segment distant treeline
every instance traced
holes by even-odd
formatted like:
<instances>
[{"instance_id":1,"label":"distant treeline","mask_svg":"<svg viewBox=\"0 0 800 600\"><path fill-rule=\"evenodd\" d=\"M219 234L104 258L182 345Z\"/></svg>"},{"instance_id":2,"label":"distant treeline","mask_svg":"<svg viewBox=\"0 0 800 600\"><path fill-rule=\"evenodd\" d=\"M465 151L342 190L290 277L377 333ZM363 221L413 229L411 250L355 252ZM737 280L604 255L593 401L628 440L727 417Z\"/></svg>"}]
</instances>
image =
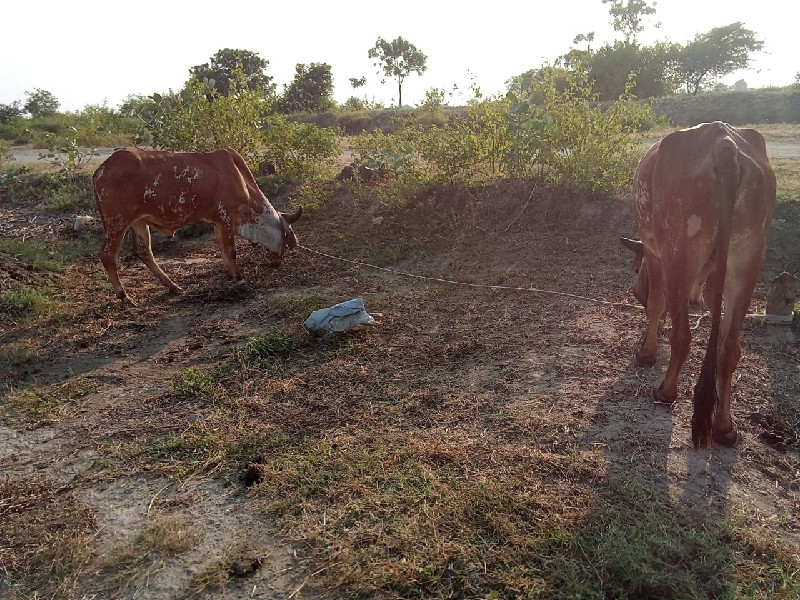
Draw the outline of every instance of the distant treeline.
<instances>
[{"instance_id":1,"label":"distant treeline","mask_svg":"<svg viewBox=\"0 0 800 600\"><path fill-rule=\"evenodd\" d=\"M787 87L704 93L694 95L684 94L652 99L654 114L666 117L672 126L681 127L714 120L723 120L735 125L773 123L800 123L800 87ZM292 119L316 124L321 127L339 127L347 135L355 135L365 132L382 131L388 134L401 128L405 122L412 121L433 124L452 118L457 119L466 113L464 107L451 107L443 106L434 111L423 108L413 108L349 111L330 111L316 114L292 115Z\"/></svg>"},{"instance_id":2,"label":"distant treeline","mask_svg":"<svg viewBox=\"0 0 800 600\"><path fill-rule=\"evenodd\" d=\"M665 97L655 100L654 112L667 117L672 125L685 126L715 120L723 120L735 125L774 123L800 123L800 88L776 88L710 93L694 95L681 95Z\"/></svg>"}]
</instances>

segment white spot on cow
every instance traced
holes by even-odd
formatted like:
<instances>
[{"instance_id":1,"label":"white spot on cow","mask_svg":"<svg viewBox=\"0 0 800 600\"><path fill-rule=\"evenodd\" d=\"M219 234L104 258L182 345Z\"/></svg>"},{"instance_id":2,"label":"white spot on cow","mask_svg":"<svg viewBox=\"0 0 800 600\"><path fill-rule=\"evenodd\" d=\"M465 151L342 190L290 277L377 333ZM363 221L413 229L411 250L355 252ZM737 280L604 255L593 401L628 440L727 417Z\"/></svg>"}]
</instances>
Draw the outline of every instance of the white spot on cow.
<instances>
[{"instance_id":1,"label":"white spot on cow","mask_svg":"<svg viewBox=\"0 0 800 600\"><path fill-rule=\"evenodd\" d=\"M104 171L104 166L102 165L96 170L95 179L98 180L103 177Z\"/></svg>"},{"instance_id":2,"label":"white spot on cow","mask_svg":"<svg viewBox=\"0 0 800 600\"><path fill-rule=\"evenodd\" d=\"M161 174L159 173L156 177L153 183L153 188L158 187L158 186L160 183Z\"/></svg>"},{"instance_id":3,"label":"white spot on cow","mask_svg":"<svg viewBox=\"0 0 800 600\"><path fill-rule=\"evenodd\" d=\"M702 223L702 219L697 215L692 215L687 222L687 237L690 238L694 237L700 230Z\"/></svg>"},{"instance_id":4,"label":"white spot on cow","mask_svg":"<svg viewBox=\"0 0 800 600\"><path fill-rule=\"evenodd\" d=\"M154 188L146 188L143 195L143 199L146 199L150 197L155 197L156 193Z\"/></svg>"}]
</instances>

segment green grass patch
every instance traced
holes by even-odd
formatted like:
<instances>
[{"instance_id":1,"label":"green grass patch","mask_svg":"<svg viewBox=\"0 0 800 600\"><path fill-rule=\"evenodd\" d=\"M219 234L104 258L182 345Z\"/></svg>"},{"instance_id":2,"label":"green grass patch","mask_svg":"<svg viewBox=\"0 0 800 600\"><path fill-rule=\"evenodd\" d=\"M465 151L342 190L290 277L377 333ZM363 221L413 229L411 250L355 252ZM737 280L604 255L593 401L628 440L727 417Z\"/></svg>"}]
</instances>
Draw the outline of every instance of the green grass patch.
<instances>
[{"instance_id":1,"label":"green grass patch","mask_svg":"<svg viewBox=\"0 0 800 600\"><path fill-rule=\"evenodd\" d=\"M58 302L52 295L49 288L33 288L25 286L17 286L7 291L0 292L0 322L7 320L26 320L46 312L56 306Z\"/></svg>"},{"instance_id":2,"label":"green grass patch","mask_svg":"<svg viewBox=\"0 0 800 600\"><path fill-rule=\"evenodd\" d=\"M257 336L249 336L242 347L238 350L237 355L239 361L243 366L256 367L264 367L274 364L276 360L289 357L300 351L308 343L302 334L289 331L281 326L273 326L268 328L264 334Z\"/></svg>"},{"instance_id":3,"label":"green grass patch","mask_svg":"<svg viewBox=\"0 0 800 600\"><path fill-rule=\"evenodd\" d=\"M0 253L9 254L21 262L51 271L62 273L69 265L88 260L95 260L101 243L99 239L85 238L78 238L74 239L51 239L47 240L31 239L24 240L12 239L0 239Z\"/></svg>"},{"instance_id":4,"label":"green grass patch","mask_svg":"<svg viewBox=\"0 0 800 600\"><path fill-rule=\"evenodd\" d=\"M772 159L771 163L776 175L777 185L777 197L778 201L791 201L796 202L800 201L800 159Z\"/></svg>"},{"instance_id":5,"label":"green grass patch","mask_svg":"<svg viewBox=\"0 0 800 600\"><path fill-rule=\"evenodd\" d=\"M215 376L202 370L198 367L192 367L188 368L177 377L168 381L171 392L176 396L180 398L189 398L201 396L209 396L213 391L216 381Z\"/></svg>"},{"instance_id":6,"label":"green grass patch","mask_svg":"<svg viewBox=\"0 0 800 600\"><path fill-rule=\"evenodd\" d=\"M131 448L128 456L128 460L158 466L160 471L174 477L178 480L184 480L195 473L213 473L224 463L230 444L234 443L230 433L230 426L221 419L218 413L208 419L197 422L178 435L172 435L157 439L149 443Z\"/></svg>"},{"instance_id":7,"label":"green grass patch","mask_svg":"<svg viewBox=\"0 0 800 600\"><path fill-rule=\"evenodd\" d=\"M34 206L51 210L67 210L71 209L94 210L95 204L90 175L85 173L71 174L62 171L54 172L37 172L26 166L21 167L11 166L0 176L0 204L7 204L13 206Z\"/></svg>"},{"instance_id":8,"label":"green grass patch","mask_svg":"<svg viewBox=\"0 0 800 600\"><path fill-rule=\"evenodd\" d=\"M59 420L67 415L76 402L97 389L99 384L92 380L82 377L77 377L60 383L47 386L33 386L21 388L7 388L6 392L0 396L0 412L9 422L18 423L30 426L37 426L49 424Z\"/></svg>"}]
</instances>

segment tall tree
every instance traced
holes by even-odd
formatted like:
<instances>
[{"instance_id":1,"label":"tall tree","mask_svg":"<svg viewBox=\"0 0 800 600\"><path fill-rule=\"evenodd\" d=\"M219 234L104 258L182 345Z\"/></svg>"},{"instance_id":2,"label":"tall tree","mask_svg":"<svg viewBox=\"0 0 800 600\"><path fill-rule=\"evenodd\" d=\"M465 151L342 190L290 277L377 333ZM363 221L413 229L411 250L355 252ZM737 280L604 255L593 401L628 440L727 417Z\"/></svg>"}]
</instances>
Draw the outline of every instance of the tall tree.
<instances>
[{"instance_id":1,"label":"tall tree","mask_svg":"<svg viewBox=\"0 0 800 600\"><path fill-rule=\"evenodd\" d=\"M673 75L676 55L679 51L680 45L662 41L651 46L641 46L620 41L611 45L605 45L592 54L584 63L594 84L593 88L601 100L615 100L625 92L630 77L634 76L633 85L628 91L633 95L642 99L673 94L678 86Z\"/></svg>"},{"instance_id":2,"label":"tall tree","mask_svg":"<svg viewBox=\"0 0 800 600\"><path fill-rule=\"evenodd\" d=\"M378 75L382 72L387 77L396 78L398 85L398 107L402 106L402 85L405 78L414 71L421 76L427 68L427 56L401 36L390 42L379 36L374 47L368 51L368 57L377 61L374 65L378 70Z\"/></svg>"},{"instance_id":3,"label":"tall tree","mask_svg":"<svg viewBox=\"0 0 800 600\"><path fill-rule=\"evenodd\" d=\"M8 104L0 104L0 123L5 124L9 123L16 118L21 117L24 111L19 100L15 100Z\"/></svg>"},{"instance_id":4,"label":"tall tree","mask_svg":"<svg viewBox=\"0 0 800 600\"><path fill-rule=\"evenodd\" d=\"M210 62L194 66L189 69L191 75L201 81L205 79L213 80L215 88L223 95L228 95L230 88L230 83L234 76L234 71L238 70L243 73L245 86L252 90L262 90L265 96L270 96L274 94L276 86L273 82L273 78L265 73L269 61L263 59L256 53L246 50L226 48L220 50L210 58Z\"/></svg>"},{"instance_id":5,"label":"tall tree","mask_svg":"<svg viewBox=\"0 0 800 600\"><path fill-rule=\"evenodd\" d=\"M310 63L309 65L303 64L297 64L294 78L289 84L284 86L284 93L277 103L277 107L282 113L303 112L320 112L328 109L334 105L333 97L333 81L331 71L331 66L325 63Z\"/></svg>"},{"instance_id":6,"label":"tall tree","mask_svg":"<svg viewBox=\"0 0 800 600\"><path fill-rule=\"evenodd\" d=\"M704 88L712 86L720 77L749 66L752 53L763 49L764 42L756 38L755 32L744 27L742 22L736 22L729 25L715 28L705 33L698 34L693 41L682 47L678 54L676 72L687 93L696 94Z\"/></svg>"},{"instance_id":7,"label":"tall tree","mask_svg":"<svg viewBox=\"0 0 800 600\"><path fill-rule=\"evenodd\" d=\"M34 117L44 116L53 114L57 112L60 104L56 97L50 92L36 87L33 92L27 91L25 92L27 99L23 107L24 111Z\"/></svg>"},{"instance_id":8,"label":"tall tree","mask_svg":"<svg viewBox=\"0 0 800 600\"><path fill-rule=\"evenodd\" d=\"M614 30L625 35L625 42L635 43L639 33L644 30L644 19L649 16L655 14L656 1L651 4L646 0L602 0L603 4L610 4L609 12L612 17L612 23Z\"/></svg>"}]
</instances>

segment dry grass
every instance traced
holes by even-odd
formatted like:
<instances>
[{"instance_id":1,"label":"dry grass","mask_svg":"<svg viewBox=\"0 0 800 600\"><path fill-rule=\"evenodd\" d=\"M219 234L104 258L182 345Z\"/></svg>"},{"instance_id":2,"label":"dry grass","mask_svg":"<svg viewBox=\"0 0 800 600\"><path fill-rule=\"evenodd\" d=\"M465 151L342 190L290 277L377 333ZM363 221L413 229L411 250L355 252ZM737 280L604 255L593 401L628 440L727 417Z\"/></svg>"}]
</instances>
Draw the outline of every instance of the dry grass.
<instances>
[{"instance_id":1,"label":"dry grass","mask_svg":"<svg viewBox=\"0 0 800 600\"><path fill-rule=\"evenodd\" d=\"M796 597L800 591L797 512L792 455L774 450L757 441L765 426L745 416L785 414L787 421L772 424L796 433L797 420L783 409L799 392L796 345L772 343L763 330L749 329L734 402L745 438L735 457L718 450L700 472L690 472L688 442L689 401L670 409L652 404L648 395L659 374L633 367L629 359L642 327L640 311L541 294L459 288L368 271L305 254L294 255L282 271L265 270L256 251L240 246L239 264L257 286L252 296L237 296L226 283L213 244L202 240L166 249L170 274L190 288L183 298L166 297L142 266L131 262L122 276L141 304L120 309L92 263L80 263L65 282L72 320L42 317L3 335L14 344L47 337L16 370L14 385L58 401L47 410L69 434L71 449L101 448L109 466L97 476L156 473L177 479L217 477L236 487L247 464L257 463L263 481L246 491L247 501L294 543L306 572L298 597L319 598L627 598ZM341 251L354 258L433 276L573 292L618 303L628 302L629 262L616 240L631 228L627 202L586 202L519 183L478 190L435 189L394 210L349 197L334 199L298 231L308 247ZM197 543L179 522L159 521L110 552L100 577L108 591L123 593ZM305 337L300 324L311 310L360 294L371 313L380 313L379 326L324 342ZM224 553L206 557L184 595L210 597L229 587L231 558L242 548L233 539ZM50 379L70 370L101 384L78 419L69 392ZM681 389L687 399L707 331L699 330ZM767 273L783 267L775 257L798 243L796 229L788 229L770 254ZM36 590L37 583L15 565L8 575ZM783 516L758 493L770 485ZM21 369L42 367L34 388ZM59 582L75 581L75 570L58 575Z\"/></svg>"},{"instance_id":2,"label":"dry grass","mask_svg":"<svg viewBox=\"0 0 800 600\"><path fill-rule=\"evenodd\" d=\"M179 560L180 555L196 547L202 537L185 515L164 515L147 523L142 531L112 548L106 549L92 565L92 578L99 583L90 587L96 592L110 594L110 597L127 597L135 590L143 591L151 578L169 562Z\"/></svg>"},{"instance_id":3,"label":"dry grass","mask_svg":"<svg viewBox=\"0 0 800 600\"><path fill-rule=\"evenodd\" d=\"M0 483L0 596L11 598L60 598L70 596L77 575L89 563L95 524L95 515L93 511L76 500L71 490L60 487L45 479L13 479L6 477Z\"/></svg>"}]
</instances>

